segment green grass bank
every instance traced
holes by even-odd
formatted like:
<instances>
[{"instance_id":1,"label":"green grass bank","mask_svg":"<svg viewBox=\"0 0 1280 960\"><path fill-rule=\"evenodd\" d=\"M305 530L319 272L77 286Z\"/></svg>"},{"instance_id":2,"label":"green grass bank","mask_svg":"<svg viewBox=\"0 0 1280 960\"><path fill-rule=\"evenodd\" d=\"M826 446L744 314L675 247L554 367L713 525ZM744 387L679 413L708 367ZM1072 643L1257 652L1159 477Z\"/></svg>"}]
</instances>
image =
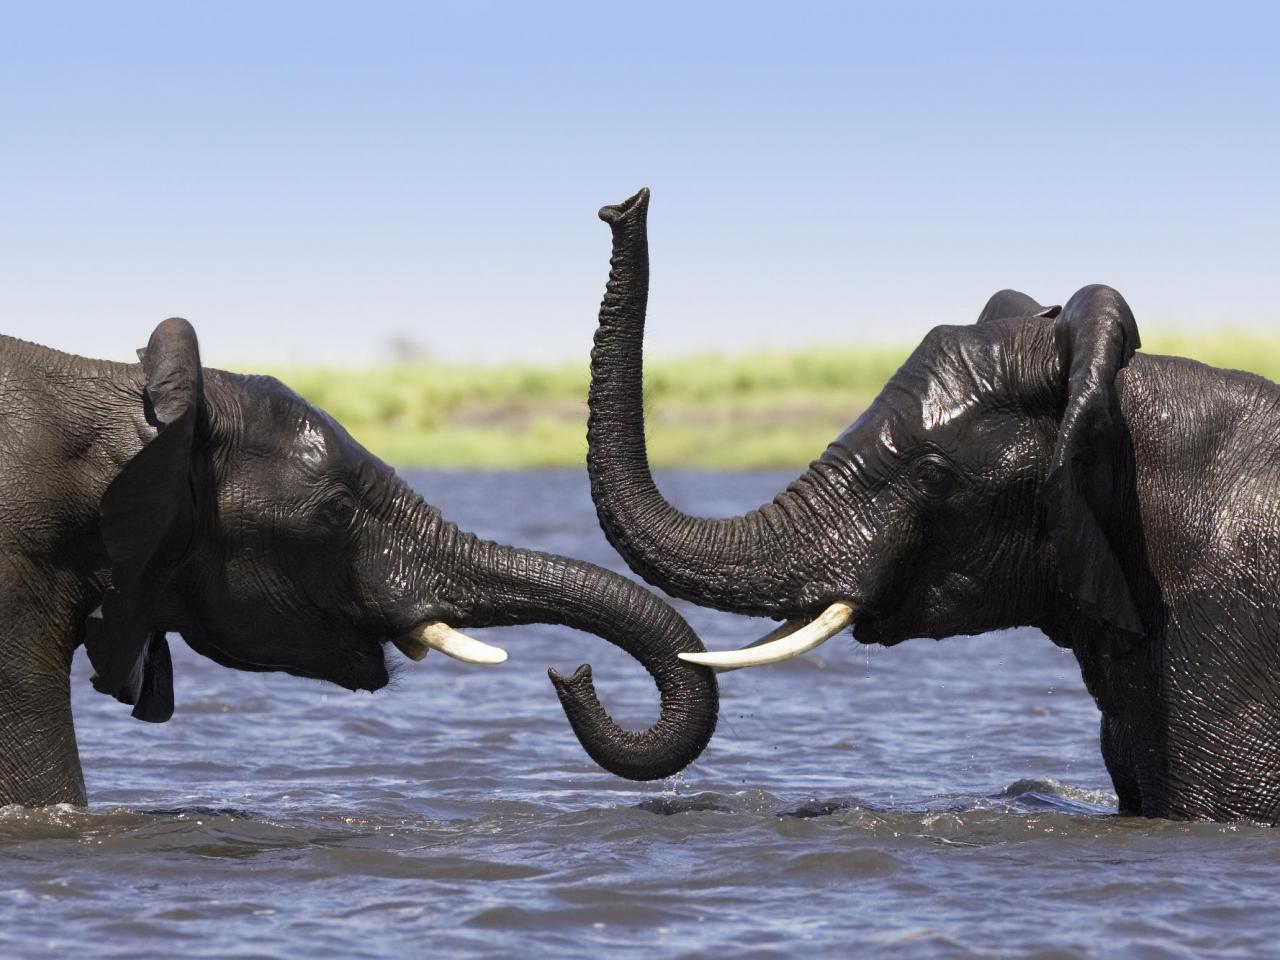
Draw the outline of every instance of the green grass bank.
<instances>
[{"instance_id":1,"label":"green grass bank","mask_svg":"<svg viewBox=\"0 0 1280 960\"><path fill-rule=\"evenodd\" d=\"M395 466L514 468L582 465L585 455L587 364L549 365L476 365L430 362L359 367L284 367L266 370L330 413L367 447ZM815 348L794 351L647 359L646 402L650 456L656 466L730 469L799 467L809 462L870 402L912 349L908 346L870 345ZM1181 334L1148 336L1146 351L1190 356L1216 366L1249 370L1280 382L1280 336L1232 333L1210 337Z\"/></svg>"}]
</instances>

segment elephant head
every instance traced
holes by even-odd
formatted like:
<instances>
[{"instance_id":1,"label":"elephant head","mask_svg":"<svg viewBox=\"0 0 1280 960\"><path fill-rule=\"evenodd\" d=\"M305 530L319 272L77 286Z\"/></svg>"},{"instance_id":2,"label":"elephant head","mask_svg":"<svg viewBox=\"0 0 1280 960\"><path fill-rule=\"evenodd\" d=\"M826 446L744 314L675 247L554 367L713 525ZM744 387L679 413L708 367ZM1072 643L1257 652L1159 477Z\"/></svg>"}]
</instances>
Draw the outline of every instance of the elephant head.
<instances>
[{"instance_id":1,"label":"elephant head","mask_svg":"<svg viewBox=\"0 0 1280 960\"><path fill-rule=\"evenodd\" d=\"M131 374L141 448L114 477L101 500L101 535L111 562L110 588L88 624L85 639L99 689L135 706L135 717L161 722L172 712L171 666L164 631L178 631L193 649L228 667L323 679L353 690L377 690L389 681L383 648L392 643L415 661L432 647L471 662L498 662L505 653L458 633L458 629L539 622L561 624L600 635L637 659L653 677L661 694L661 718L648 730L633 733L616 726L596 698L589 666L568 678L549 672L569 721L589 756L612 773L639 780L671 776L698 756L715 730L718 691L710 671L678 661L676 654L703 649L689 626L668 605L627 579L587 563L488 542L460 530L330 418L274 379L201 369L195 333L185 320L172 319L160 324Z\"/></svg>"},{"instance_id":2,"label":"elephant head","mask_svg":"<svg viewBox=\"0 0 1280 960\"><path fill-rule=\"evenodd\" d=\"M812 648L850 625L863 643L893 644L912 637L942 637L1047 621L1056 612L1088 620L1122 645L1145 630L1108 528L1109 494L1122 467L1125 438L1116 407L1115 379L1140 343L1132 315L1120 295L1105 287L1084 288L1061 310L1008 290L993 296L975 325L938 327L929 333L866 411L773 501L739 518L708 519L689 516L667 502L656 487L647 461L642 406L642 349L648 284L647 191L599 213L614 231L611 270L592 355L588 462L592 493L605 534L637 573L674 596L728 611L788 621L763 642L740 651L686 657L721 670L777 661Z\"/></svg>"}]
</instances>

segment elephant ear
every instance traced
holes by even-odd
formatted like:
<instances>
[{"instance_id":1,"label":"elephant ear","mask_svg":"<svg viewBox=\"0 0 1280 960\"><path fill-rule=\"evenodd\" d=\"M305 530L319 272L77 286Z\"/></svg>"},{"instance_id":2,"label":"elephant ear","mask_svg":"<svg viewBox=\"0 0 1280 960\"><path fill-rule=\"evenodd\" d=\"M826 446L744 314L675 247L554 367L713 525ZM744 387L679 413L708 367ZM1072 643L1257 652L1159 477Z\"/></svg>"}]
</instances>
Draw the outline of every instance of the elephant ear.
<instances>
[{"instance_id":1,"label":"elephant ear","mask_svg":"<svg viewBox=\"0 0 1280 960\"><path fill-rule=\"evenodd\" d=\"M1025 317L1055 318L1063 311L1061 306L1044 307L1028 295L1011 289L1006 289L998 292L989 299L976 322L980 324L996 320Z\"/></svg>"},{"instance_id":2,"label":"elephant ear","mask_svg":"<svg viewBox=\"0 0 1280 960\"><path fill-rule=\"evenodd\" d=\"M111 562L111 586L87 623L85 645L95 673L92 682L96 689L134 707L133 717L153 722L165 722L173 713L172 669L167 640L155 624L155 605L193 542L196 524L195 449L197 430L204 416L202 377L196 333L186 320L175 318L162 322L153 333L145 350L139 352L145 377L144 405L148 421L158 428L157 434L123 469L106 490L100 506L100 531Z\"/></svg>"},{"instance_id":3,"label":"elephant ear","mask_svg":"<svg viewBox=\"0 0 1280 960\"><path fill-rule=\"evenodd\" d=\"M1060 588L1072 599L1081 614L1104 628L1122 649L1129 648L1146 633L1124 572L1108 536L1105 520L1115 494L1117 467L1125 455L1126 433L1115 388L1116 376L1141 345L1135 319L1123 296L1107 286L1093 285L1076 292L1056 320L1054 329L1056 349L1066 383L1066 403L1044 490L1050 540L1056 548Z\"/></svg>"}]
</instances>

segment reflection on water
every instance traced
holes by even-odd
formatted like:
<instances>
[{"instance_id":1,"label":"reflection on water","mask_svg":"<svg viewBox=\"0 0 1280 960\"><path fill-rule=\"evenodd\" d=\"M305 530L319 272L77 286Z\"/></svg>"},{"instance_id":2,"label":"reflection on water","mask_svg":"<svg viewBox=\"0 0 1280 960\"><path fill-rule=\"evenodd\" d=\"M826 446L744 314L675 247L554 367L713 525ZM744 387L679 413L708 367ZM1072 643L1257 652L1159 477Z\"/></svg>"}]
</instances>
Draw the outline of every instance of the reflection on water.
<instances>
[{"instance_id":1,"label":"reflection on water","mask_svg":"<svg viewBox=\"0 0 1280 960\"><path fill-rule=\"evenodd\" d=\"M559 628L522 627L486 633L512 653L506 666L482 670L437 657L404 670L392 688L371 697L289 677L226 671L175 644L177 714L160 727L130 721L127 709L91 691L82 658L74 676L77 724L93 809L0 810L0 944L5 954L382 956L463 953L565 956L848 956L859 945L878 956L1097 955L1197 956L1266 953L1278 932L1270 891L1280 856L1276 832L1248 826L1151 822L1118 818L1096 743L1097 716L1070 657L1029 629L938 644L920 640L882 651L835 640L802 661L724 676L721 729L701 761L675 781L640 785L610 778L585 758L564 721L544 669L593 662L602 698L620 718L642 726L656 714L656 695L644 672L606 643ZM580 471L495 474L416 473L410 479L451 517L487 536L622 567L600 536ZM708 513L735 513L771 497L786 476L690 474L663 477L663 488L684 507ZM680 605L710 647L736 646L765 625Z\"/></svg>"}]
</instances>

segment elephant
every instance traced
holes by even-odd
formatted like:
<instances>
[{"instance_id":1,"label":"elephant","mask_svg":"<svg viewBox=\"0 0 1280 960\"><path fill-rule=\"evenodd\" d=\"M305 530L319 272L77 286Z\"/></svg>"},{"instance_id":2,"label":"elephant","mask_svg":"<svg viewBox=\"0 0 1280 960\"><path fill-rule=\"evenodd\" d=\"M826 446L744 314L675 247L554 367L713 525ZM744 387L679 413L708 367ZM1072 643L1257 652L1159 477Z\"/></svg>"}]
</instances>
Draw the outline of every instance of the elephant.
<instances>
[{"instance_id":1,"label":"elephant","mask_svg":"<svg viewBox=\"0 0 1280 960\"><path fill-rule=\"evenodd\" d=\"M622 729L597 698L588 665L569 677L549 673L572 729L591 758L615 775L640 780L669 777L697 758L715 729L719 701L714 673L675 656L704 649L691 628L667 603L625 577L581 561L489 542L459 529L323 412L274 379L202 368L195 330L177 317L159 323L135 365L83 358L11 338L0 338L0 790L0 804L87 803L69 701L69 670L74 651L83 642L93 668L95 688L132 707L134 718L167 721L174 709L168 631L220 665L251 671L277 671L373 692L389 682L385 646L419 661L431 647L468 662L499 662L506 653L458 632L463 628L540 622L565 625L599 635L636 658L652 676L662 697L659 719L645 731Z\"/></svg>"},{"instance_id":2,"label":"elephant","mask_svg":"<svg viewBox=\"0 0 1280 960\"><path fill-rule=\"evenodd\" d=\"M1030 625L1073 654L1101 715L1101 751L1123 815L1176 819L1280 821L1280 387L1257 375L1208 367L1190 359L1142 354L1136 320L1124 298L1109 286L1087 286L1058 308L1009 289L992 296L975 324L940 326L930 331L870 405L773 501L736 518L689 516L663 498L649 468L644 434L642 357L649 277L646 191L599 212L612 231L611 268L591 355L588 468L598 517L606 536L634 571L672 596L726 611L784 621L764 642L741 650L686 656L720 671L788 659L848 629L860 644L894 645L910 638L942 638Z\"/></svg>"}]
</instances>

